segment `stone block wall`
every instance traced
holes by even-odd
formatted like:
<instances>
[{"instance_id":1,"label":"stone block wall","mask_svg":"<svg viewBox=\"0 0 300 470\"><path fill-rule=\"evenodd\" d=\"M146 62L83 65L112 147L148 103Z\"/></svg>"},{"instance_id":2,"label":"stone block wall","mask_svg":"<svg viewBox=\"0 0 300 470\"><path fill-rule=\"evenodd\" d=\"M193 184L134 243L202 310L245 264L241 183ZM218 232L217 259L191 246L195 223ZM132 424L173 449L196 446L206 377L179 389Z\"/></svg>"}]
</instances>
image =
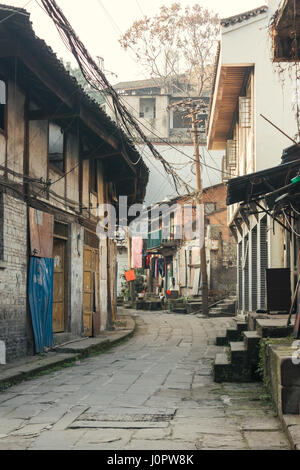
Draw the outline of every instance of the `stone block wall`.
<instances>
[{"instance_id":1,"label":"stone block wall","mask_svg":"<svg viewBox=\"0 0 300 470\"><path fill-rule=\"evenodd\" d=\"M26 303L27 279L27 213L26 204L22 201L10 195L3 193L0 199L0 227L2 248L0 251L0 340L5 342L6 348L6 356L8 362L27 354L26 315L27 310Z\"/></svg>"}]
</instances>

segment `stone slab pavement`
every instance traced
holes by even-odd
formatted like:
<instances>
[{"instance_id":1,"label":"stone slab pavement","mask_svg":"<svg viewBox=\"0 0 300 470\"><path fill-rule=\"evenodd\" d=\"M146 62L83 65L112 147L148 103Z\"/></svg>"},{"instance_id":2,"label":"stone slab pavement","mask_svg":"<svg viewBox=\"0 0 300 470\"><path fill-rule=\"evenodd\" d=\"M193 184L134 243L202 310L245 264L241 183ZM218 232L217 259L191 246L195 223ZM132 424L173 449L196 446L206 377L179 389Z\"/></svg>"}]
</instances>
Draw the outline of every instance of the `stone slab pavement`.
<instances>
[{"instance_id":1,"label":"stone slab pavement","mask_svg":"<svg viewBox=\"0 0 300 470\"><path fill-rule=\"evenodd\" d=\"M39 355L26 357L12 363L5 365L0 365L0 390L4 390L13 384L19 383L44 372L72 363L83 357L99 352L103 351L128 338L133 334L136 326L133 318L126 315L122 315L121 320L116 324L115 330L102 332L97 338L83 338L71 341L67 343L55 347L48 352Z\"/></svg>"},{"instance_id":2,"label":"stone slab pavement","mask_svg":"<svg viewBox=\"0 0 300 470\"><path fill-rule=\"evenodd\" d=\"M213 450L250 450L267 449L286 450L290 447L279 420L274 414L270 405L262 400L263 390L261 384L214 384L212 377L212 365L216 352L223 349L214 345L215 337L233 324L233 319L203 319L188 315L144 312L136 314L137 331L130 340L100 355L81 360L77 365L17 385L0 394L0 450L30 449L35 450L145 450Z\"/></svg>"}]
</instances>

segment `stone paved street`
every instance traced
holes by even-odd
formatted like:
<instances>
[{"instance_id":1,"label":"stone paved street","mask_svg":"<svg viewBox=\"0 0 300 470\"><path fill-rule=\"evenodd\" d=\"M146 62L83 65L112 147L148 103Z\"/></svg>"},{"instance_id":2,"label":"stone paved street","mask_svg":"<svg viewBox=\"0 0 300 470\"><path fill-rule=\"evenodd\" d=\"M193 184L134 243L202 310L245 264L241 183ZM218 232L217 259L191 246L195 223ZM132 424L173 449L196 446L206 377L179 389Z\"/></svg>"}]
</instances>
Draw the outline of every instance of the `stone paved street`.
<instances>
[{"instance_id":1,"label":"stone paved street","mask_svg":"<svg viewBox=\"0 0 300 470\"><path fill-rule=\"evenodd\" d=\"M232 324L232 319L201 319L191 316L145 313L136 316L138 327L136 335L129 341L103 354L83 361L79 364L21 384L0 394L0 449L63 449L134 450L151 449L155 450L236 449L289 449L288 443L281 429L279 420L275 417L269 404L260 400L263 391L260 384L215 384L212 379L211 370L216 351L223 350L214 345L216 335Z\"/></svg>"}]
</instances>

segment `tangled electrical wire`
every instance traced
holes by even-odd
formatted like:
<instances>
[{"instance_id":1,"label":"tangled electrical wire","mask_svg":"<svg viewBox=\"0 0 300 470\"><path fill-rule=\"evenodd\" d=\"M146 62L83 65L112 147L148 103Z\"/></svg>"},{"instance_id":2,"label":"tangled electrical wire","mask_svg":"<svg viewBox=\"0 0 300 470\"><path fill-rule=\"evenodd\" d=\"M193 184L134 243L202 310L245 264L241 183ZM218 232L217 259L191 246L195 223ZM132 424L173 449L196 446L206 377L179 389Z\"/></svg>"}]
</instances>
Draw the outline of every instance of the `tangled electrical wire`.
<instances>
[{"instance_id":1,"label":"tangled electrical wire","mask_svg":"<svg viewBox=\"0 0 300 470\"><path fill-rule=\"evenodd\" d=\"M116 91L110 84L102 70L100 69L76 34L69 22L62 11L54 0L41 0L43 8L54 23L61 38L64 43L74 56L83 75L92 88L100 92L104 92L111 97L117 122L121 122L123 127L132 140L135 140L137 134L148 147L155 159L161 162L166 173L172 177L177 192L179 195L179 187L183 186L188 194L195 191L192 187L181 178L168 161L164 159L144 133L135 117L131 114L127 108L121 101Z\"/></svg>"}]
</instances>

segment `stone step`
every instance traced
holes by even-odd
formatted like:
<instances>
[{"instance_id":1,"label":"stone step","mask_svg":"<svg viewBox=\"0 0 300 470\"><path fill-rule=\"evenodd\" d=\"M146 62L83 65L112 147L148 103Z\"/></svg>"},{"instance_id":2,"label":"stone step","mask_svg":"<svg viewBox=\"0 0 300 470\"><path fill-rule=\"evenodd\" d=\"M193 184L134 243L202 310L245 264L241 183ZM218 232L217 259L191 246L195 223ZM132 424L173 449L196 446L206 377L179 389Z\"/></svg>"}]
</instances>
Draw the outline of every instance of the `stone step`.
<instances>
[{"instance_id":1,"label":"stone step","mask_svg":"<svg viewBox=\"0 0 300 470\"><path fill-rule=\"evenodd\" d=\"M190 299L186 302L189 304L202 303L202 297L198 297L194 299Z\"/></svg>"},{"instance_id":2,"label":"stone step","mask_svg":"<svg viewBox=\"0 0 300 470\"><path fill-rule=\"evenodd\" d=\"M209 317L214 318L233 318L235 314L234 313L221 311L222 312L211 312L210 310L209 315Z\"/></svg>"},{"instance_id":3,"label":"stone step","mask_svg":"<svg viewBox=\"0 0 300 470\"><path fill-rule=\"evenodd\" d=\"M247 351L245 346L244 342L230 342L231 359L232 363L237 357L238 359L242 358L244 359Z\"/></svg>"},{"instance_id":4,"label":"stone step","mask_svg":"<svg viewBox=\"0 0 300 470\"><path fill-rule=\"evenodd\" d=\"M236 328L228 328L226 334L228 345L230 342L239 341L240 339L240 333L238 329Z\"/></svg>"},{"instance_id":5,"label":"stone step","mask_svg":"<svg viewBox=\"0 0 300 470\"><path fill-rule=\"evenodd\" d=\"M216 346L226 346L228 343L227 337L223 335L218 335L216 338Z\"/></svg>"},{"instance_id":6,"label":"stone step","mask_svg":"<svg viewBox=\"0 0 300 470\"><path fill-rule=\"evenodd\" d=\"M243 333L245 346L247 349L250 345L255 344L259 344L261 338L257 332L258 331L244 331Z\"/></svg>"},{"instance_id":7,"label":"stone step","mask_svg":"<svg viewBox=\"0 0 300 470\"><path fill-rule=\"evenodd\" d=\"M238 383L249 382L253 382L253 369L251 365L248 361L247 350L245 346L244 342L230 342L231 368L231 380Z\"/></svg>"},{"instance_id":8,"label":"stone step","mask_svg":"<svg viewBox=\"0 0 300 470\"><path fill-rule=\"evenodd\" d=\"M251 368L252 372L253 378L259 378L258 368L259 360L259 351L261 338L260 337L256 331L246 331L243 333L244 337L244 342L247 353L247 361Z\"/></svg>"},{"instance_id":9,"label":"stone step","mask_svg":"<svg viewBox=\"0 0 300 470\"><path fill-rule=\"evenodd\" d=\"M242 333L246 331L248 326L246 322L241 321L237 321L237 329L241 335L242 337Z\"/></svg>"},{"instance_id":10,"label":"stone step","mask_svg":"<svg viewBox=\"0 0 300 470\"><path fill-rule=\"evenodd\" d=\"M293 333L294 328L292 325L287 327L287 322L286 318L282 319L275 318L273 319L256 319L256 330L258 334L261 338L283 338L289 336Z\"/></svg>"},{"instance_id":11,"label":"stone step","mask_svg":"<svg viewBox=\"0 0 300 470\"><path fill-rule=\"evenodd\" d=\"M228 355L225 353L218 353L216 356L213 369L214 377L214 381L217 383L225 382L230 381L231 371L231 364L229 360Z\"/></svg>"},{"instance_id":12,"label":"stone step","mask_svg":"<svg viewBox=\"0 0 300 470\"><path fill-rule=\"evenodd\" d=\"M62 345L73 341L81 339L70 333L57 333L53 335L53 341L54 347Z\"/></svg>"},{"instance_id":13,"label":"stone step","mask_svg":"<svg viewBox=\"0 0 300 470\"><path fill-rule=\"evenodd\" d=\"M172 311L172 313L179 314L185 314L183 315L187 314L187 309L185 308L173 308Z\"/></svg>"}]
</instances>

